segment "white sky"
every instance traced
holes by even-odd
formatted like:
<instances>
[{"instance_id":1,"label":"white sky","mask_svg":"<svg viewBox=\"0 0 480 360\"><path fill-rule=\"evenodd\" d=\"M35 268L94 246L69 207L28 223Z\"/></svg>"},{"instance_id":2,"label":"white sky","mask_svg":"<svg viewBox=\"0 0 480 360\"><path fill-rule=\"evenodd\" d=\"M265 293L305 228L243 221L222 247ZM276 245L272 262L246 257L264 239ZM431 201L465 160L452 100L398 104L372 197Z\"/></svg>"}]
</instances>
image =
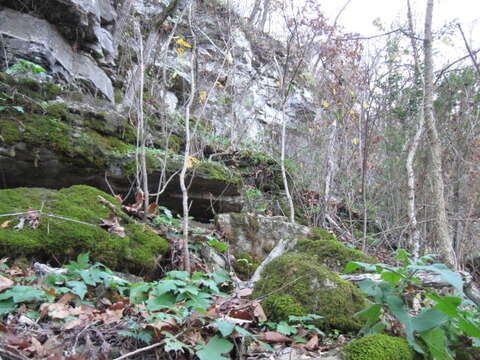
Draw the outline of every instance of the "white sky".
<instances>
[{"instance_id":1,"label":"white sky","mask_svg":"<svg viewBox=\"0 0 480 360\"><path fill-rule=\"evenodd\" d=\"M375 19L380 17L382 24L389 30L392 23L406 22L406 0L352 0L338 20L338 24L344 27L346 31L359 33L365 36L371 36L381 32L372 24ZM434 0L434 17L433 21L434 31L439 29L444 25L453 21L460 22L472 49L480 49L480 0ZM447 63L467 54L462 38L455 27L449 46L439 40L434 43L435 48L441 55L438 62ZM333 22L339 11L343 7L347 0L317 0L327 18ZM416 19L416 27L418 32L423 32L424 14L427 0L411 0L413 13ZM253 4L253 0L229 0L236 2L241 8L246 9ZM305 0L293 0L300 5Z\"/></svg>"},{"instance_id":2,"label":"white sky","mask_svg":"<svg viewBox=\"0 0 480 360\"><path fill-rule=\"evenodd\" d=\"M355 32L368 36L380 33L372 24L375 18L379 18L388 29L392 23L406 20L406 0L352 0L337 22L348 31ZM480 0L435 0L433 21L434 31L439 29L444 25L453 21L460 23L473 50L480 48ZM441 62L447 62L458 58L466 54L466 48L456 28L450 45L437 41L434 46L444 57ZM319 0L326 17L333 20L347 0ZM412 9L416 18L417 31L423 32L424 14L427 0L412 0Z\"/></svg>"}]
</instances>

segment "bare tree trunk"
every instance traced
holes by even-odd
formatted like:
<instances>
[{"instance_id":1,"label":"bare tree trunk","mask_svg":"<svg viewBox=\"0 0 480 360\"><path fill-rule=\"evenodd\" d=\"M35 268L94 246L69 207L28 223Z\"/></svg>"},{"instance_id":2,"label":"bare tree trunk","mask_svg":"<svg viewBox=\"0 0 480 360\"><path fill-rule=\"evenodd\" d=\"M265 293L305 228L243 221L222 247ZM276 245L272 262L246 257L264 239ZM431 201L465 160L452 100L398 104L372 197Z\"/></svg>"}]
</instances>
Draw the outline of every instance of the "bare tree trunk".
<instances>
[{"instance_id":1,"label":"bare tree trunk","mask_svg":"<svg viewBox=\"0 0 480 360\"><path fill-rule=\"evenodd\" d=\"M185 144L184 159L182 169L180 173L180 185L182 193L183 220L182 224L183 240L183 266L184 270L190 273L191 269L189 250L188 246L189 242L188 234L189 232L189 219L188 190L186 184L186 173L189 166L190 160L191 135L190 130L190 112L195 98L196 86L196 58L197 44L195 30L194 32L192 21L193 4L195 0L191 0L189 6L189 14L188 16L190 29L193 39L193 44L191 58L191 76L190 97L185 109Z\"/></svg>"},{"instance_id":2,"label":"bare tree trunk","mask_svg":"<svg viewBox=\"0 0 480 360\"><path fill-rule=\"evenodd\" d=\"M444 195L444 184L442 175L441 146L439 136L435 124L433 108L433 79L432 28L433 0L427 0L427 8L425 22L424 51L425 53L424 76L425 91L424 98L424 114L426 127L430 142L431 177L432 185L432 200L434 207L434 215L436 222L434 244L446 264L455 270L456 266L456 259L449 232Z\"/></svg>"},{"instance_id":3,"label":"bare tree trunk","mask_svg":"<svg viewBox=\"0 0 480 360\"><path fill-rule=\"evenodd\" d=\"M361 110L365 117L363 134L362 169L361 187L362 191L363 213L363 232L362 251L366 250L367 241L368 219L367 192L366 181L368 170L368 152L369 128L369 114L365 114L365 110Z\"/></svg>"},{"instance_id":4,"label":"bare tree trunk","mask_svg":"<svg viewBox=\"0 0 480 360\"><path fill-rule=\"evenodd\" d=\"M249 21L250 25L254 25L257 17L260 12L260 8L262 0L256 0L248 21Z\"/></svg>"},{"instance_id":5,"label":"bare tree trunk","mask_svg":"<svg viewBox=\"0 0 480 360\"><path fill-rule=\"evenodd\" d=\"M139 85L137 111L137 143L140 147L139 153L137 147L137 159L140 175L138 186L143 190L143 220L148 221L149 196L148 179L148 175L146 161L146 152L145 148L146 142L146 132L147 132L144 120L143 98L144 96L144 84L143 41L140 27L138 23L135 23L135 32L138 39L139 51L140 52L138 68L139 68L139 77L138 81Z\"/></svg>"},{"instance_id":6,"label":"bare tree trunk","mask_svg":"<svg viewBox=\"0 0 480 360\"><path fill-rule=\"evenodd\" d=\"M269 12L270 4L271 0L264 0L264 7L261 21L259 27L261 31L265 31L266 20L267 20Z\"/></svg>"},{"instance_id":7,"label":"bare tree trunk","mask_svg":"<svg viewBox=\"0 0 480 360\"><path fill-rule=\"evenodd\" d=\"M414 258L418 258L420 254L420 247L421 235L418 227L418 223L416 213L416 198L415 185L416 179L414 167L415 158L422 136L424 129L424 121L423 104L420 104L419 113L417 114L418 118L417 129L415 134L408 147L408 153L406 162L407 180L407 195L408 203L407 207L411 233L408 240L408 248L411 252ZM412 14L410 0L407 0L408 15L407 13L409 26L411 45L412 46L415 69L415 83L416 85L421 82L418 50L416 44L414 37L414 31Z\"/></svg>"},{"instance_id":8,"label":"bare tree trunk","mask_svg":"<svg viewBox=\"0 0 480 360\"><path fill-rule=\"evenodd\" d=\"M282 124L281 147L281 170L283 182L287 199L289 206L290 213L289 214L289 218L290 222L295 223L295 211L292 197L290 192L285 164L286 142L286 125L285 106L286 98L285 98L282 105Z\"/></svg>"},{"instance_id":9,"label":"bare tree trunk","mask_svg":"<svg viewBox=\"0 0 480 360\"><path fill-rule=\"evenodd\" d=\"M324 207L323 216L321 220L324 227L326 224L326 220L327 216L335 214L330 214L331 185L333 177L335 176L335 151L337 135L338 125L337 115L334 115L334 119L332 123L328 141L327 158L327 170L325 179L324 196Z\"/></svg>"}]
</instances>

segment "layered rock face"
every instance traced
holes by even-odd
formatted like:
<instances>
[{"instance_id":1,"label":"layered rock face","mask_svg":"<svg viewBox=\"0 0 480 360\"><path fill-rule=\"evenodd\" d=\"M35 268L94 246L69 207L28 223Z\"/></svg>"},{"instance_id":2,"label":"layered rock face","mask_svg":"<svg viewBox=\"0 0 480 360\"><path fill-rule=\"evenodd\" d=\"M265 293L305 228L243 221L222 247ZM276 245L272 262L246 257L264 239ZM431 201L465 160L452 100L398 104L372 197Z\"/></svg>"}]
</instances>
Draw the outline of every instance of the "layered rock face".
<instances>
[{"instance_id":1,"label":"layered rock face","mask_svg":"<svg viewBox=\"0 0 480 360\"><path fill-rule=\"evenodd\" d=\"M33 186L60 188L77 184L87 184L106 190L127 194L133 180L136 139L136 118L125 106L125 95L135 76L139 49L132 21L138 21L142 30L160 16L169 2L144 0L126 1L102 0L47 0L40 2L24 2L17 0L0 0L0 71L6 71L22 58L40 66L47 72L39 74L16 74L15 79L0 78L3 109L0 113L0 187ZM198 88L191 115L201 148L194 155L205 161L212 155L242 148L276 153L278 149L278 132L282 119L282 101L279 95L277 70L270 60L271 56L284 57L281 44L273 39L253 33L235 13L227 10L220 2L199 2L196 19L198 23ZM148 154L151 191L155 194L162 172L172 176L181 164L177 155L183 151L183 117L191 79L191 49L183 45L191 41L182 0L166 19L164 29L159 34L145 80L150 89L145 96L145 109L149 124L148 147L153 150ZM242 211L240 178L235 169L227 169L220 160L212 165L196 166L192 171L193 178L190 189L193 216L206 220L221 212ZM302 86L295 86L284 108L289 127L289 144L309 146L310 140L302 131L302 120L316 116L312 94ZM159 199L173 209L181 210L178 177L174 177ZM316 162L316 157L309 153L305 165ZM170 38L172 28L176 28L174 39ZM56 90L47 94L45 88L52 88ZM144 39L148 38L150 30L145 30Z\"/></svg>"}]
</instances>

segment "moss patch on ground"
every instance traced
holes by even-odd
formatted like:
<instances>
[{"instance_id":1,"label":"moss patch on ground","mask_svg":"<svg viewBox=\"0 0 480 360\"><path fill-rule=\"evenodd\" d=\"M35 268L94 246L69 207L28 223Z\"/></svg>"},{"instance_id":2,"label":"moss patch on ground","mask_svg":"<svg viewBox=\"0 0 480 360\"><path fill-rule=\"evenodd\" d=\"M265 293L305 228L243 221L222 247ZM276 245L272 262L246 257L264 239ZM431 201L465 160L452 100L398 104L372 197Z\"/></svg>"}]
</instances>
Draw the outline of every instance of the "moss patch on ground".
<instances>
[{"instance_id":1,"label":"moss patch on ground","mask_svg":"<svg viewBox=\"0 0 480 360\"><path fill-rule=\"evenodd\" d=\"M298 315L317 314L324 317L315 324L325 330L337 329L348 332L360 330L361 325L360 321L352 315L365 308L365 300L358 289L324 266L319 264L316 259L309 255L298 253L288 253L269 262L262 274L262 279L256 283L253 296L255 298L276 292L272 295L268 296L263 305L269 319L274 321L287 320L289 315ZM287 284L290 284L280 291L277 291Z\"/></svg>"},{"instance_id":2,"label":"moss patch on ground","mask_svg":"<svg viewBox=\"0 0 480 360\"><path fill-rule=\"evenodd\" d=\"M406 340L402 338L394 337L382 334L378 334L354 340L343 348L344 355L343 360L414 360L414 352L408 344Z\"/></svg>"},{"instance_id":3,"label":"moss patch on ground","mask_svg":"<svg viewBox=\"0 0 480 360\"><path fill-rule=\"evenodd\" d=\"M23 188L0 190L0 214L14 213L43 208L43 212L91 224L87 225L72 221L57 218L42 216L40 220L40 225L36 230L26 225L22 231L17 231L12 227L16 225L18 217L5 218L1 220L12 220L12 226L0 229L0 256L17 257L24 256L42 261L50 261L58 265L63 264L74 258L81 253L89 252L93 260L101 262L115 270L140 274L151 273L155 268L155 258L168 250L168 242L139 224L122 224L125 228L126 236L122 238L107 231L98 226L102 219L107 219L110 215L110 211L96 199L99 194L115 205L120 205L116 199L101 191L88 186L79 185L57 191L38 188Z\"/></svg>"}]
</instances>

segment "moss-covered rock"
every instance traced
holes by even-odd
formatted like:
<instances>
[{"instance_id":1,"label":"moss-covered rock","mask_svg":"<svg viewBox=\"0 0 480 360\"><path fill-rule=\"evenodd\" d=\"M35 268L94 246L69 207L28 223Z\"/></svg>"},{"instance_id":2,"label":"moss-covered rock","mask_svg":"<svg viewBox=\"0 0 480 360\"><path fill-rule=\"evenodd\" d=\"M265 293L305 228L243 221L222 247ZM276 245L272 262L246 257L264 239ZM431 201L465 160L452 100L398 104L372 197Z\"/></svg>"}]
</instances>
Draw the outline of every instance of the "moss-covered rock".
<instances>
[{"instance_id":1,"label":"moss-covered rock","mask_svg":"<svg viewBox=\"0 0 480 360\"><path fill-rule=\"evenodd\" d=\"M343 348L344 356L343 360L414 360L414 352L408 344L406 340L402 338L394 337L382 334L378 334L354 340Z\"/></svg>"},{"instance_id":2,"label":"moss-covered rock","mask_svg":"<svg viewBox=\"0 0 480 360\"><path fill-rule=\"evenodd\" d=\"M348 262L353 261L368 263L376 263L377 261L373 258L365 254L358 250L349 248L339 241L335 240L335 236L330 234L330 240L305 239L298 242L294 249L294 252L305 253L315 257L318 263L327 266L331 271L342 272Z\"/></svg>"},{"instance_id":3,"label":"moss-covered rock","mask_svg":"<svg viewBox=\"0 0 480 360\"><path fill-rule=\"evenodd\" d=\"M100 195L112 203L119 205L117 200L101 191L91 187L79 185L57 191L38 188L20 188L4 190L0 190L0 214L8 214L43 208L44 214L52 214L63 218L41 216L40 225L37 229L33 229L26 225L22 231L18 231L13 228L16 222L16 217L12 217L12 226L0 229L0 256L16 257L25 256L44 261L49 260L61 265L81 253L90 252L91 258L119 271L129 271L137 273L149 273L155 269L155 258L169 250L167 241L139 224L122 224L126 231L126 236L122 238L103 229L98 225L102 219L107 219L111 212L96 199Z\"/></svg>"},{"instance_id":4,"label":"moss-covered rock","mask_svg":"<svg viewBox=\"0 0 480 360\"><path fill-rule=\"evenodd\" d=\"M269 319L277 321L288 319L288 315L296 315L317 314L324 317L317 321L317 325L325 330L338 329L344 331L355 331L361 328L361 322L352 315L366 307L364 298L356 287L342 279L336 274L324 266L319 264L315 258L309 255L300 253L287 253L269 263L263 272L261 280L256 283L253 296L257 297L272 294L268 296L263 305ZM276 291L286 285L290 284L280 291Z\"/></svg>"}]
</instances>

